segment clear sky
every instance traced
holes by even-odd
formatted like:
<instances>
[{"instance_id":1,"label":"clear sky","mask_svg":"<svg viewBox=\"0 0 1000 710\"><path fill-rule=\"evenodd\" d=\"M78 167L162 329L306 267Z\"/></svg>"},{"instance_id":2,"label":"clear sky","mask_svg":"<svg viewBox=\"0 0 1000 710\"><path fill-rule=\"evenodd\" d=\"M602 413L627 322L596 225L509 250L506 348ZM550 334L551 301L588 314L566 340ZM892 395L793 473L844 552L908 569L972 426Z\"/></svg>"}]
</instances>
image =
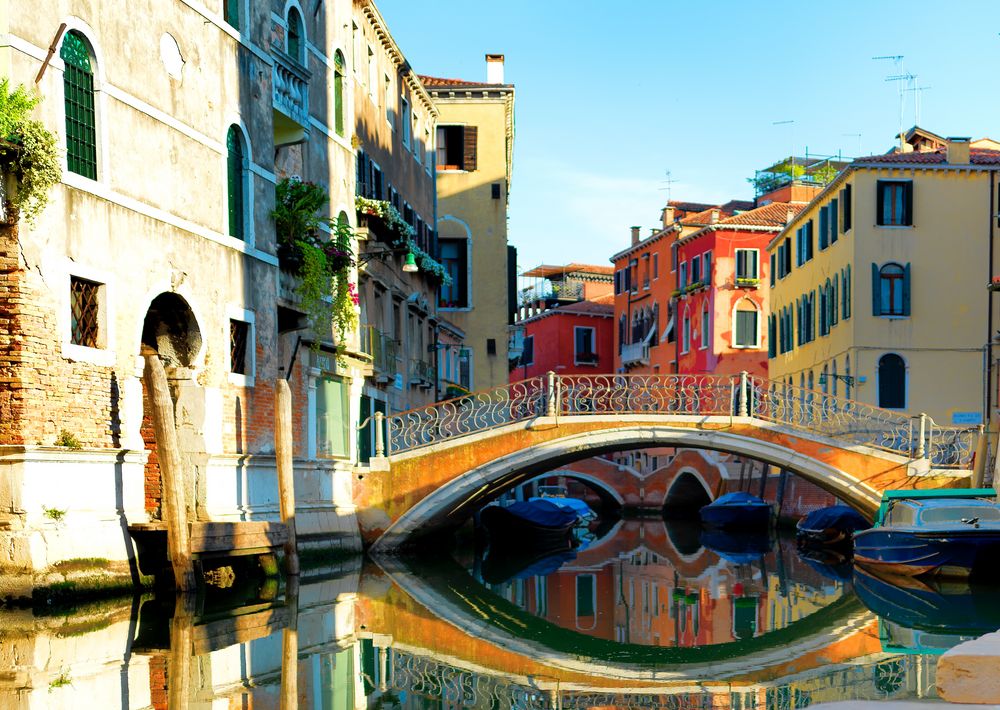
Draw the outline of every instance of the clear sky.
<instances>
[{"instance_id":1,"label":"clear sky","mask_svg":"<svg viewBox=\"0 0 1000 710\"><path fill-rule=\"evenodd\" d=\"M914 124L914 94L920 94L920 126L945 136L1000 137L1000 8L995 1L845 0L838 2L683 2L640 0L627 4L589 0L376 0L403 52L419 74L485 81L485 53L506 54L506 82L516 84L516 139L510 201L510 240L519 250L519 267L575 261L602 263L627 244L630 225L655 226L667 197L667 170L671 175L670 198L706 202L753 198L747 178L791 153L859 155L886 152L900 126L898 83L885 81L899 69L892 60L872 60L879 55L903 55L903 71L917 75L913 85L929 89L906 94L903 122L907 128Z\"/></svg>"}]
</instances>

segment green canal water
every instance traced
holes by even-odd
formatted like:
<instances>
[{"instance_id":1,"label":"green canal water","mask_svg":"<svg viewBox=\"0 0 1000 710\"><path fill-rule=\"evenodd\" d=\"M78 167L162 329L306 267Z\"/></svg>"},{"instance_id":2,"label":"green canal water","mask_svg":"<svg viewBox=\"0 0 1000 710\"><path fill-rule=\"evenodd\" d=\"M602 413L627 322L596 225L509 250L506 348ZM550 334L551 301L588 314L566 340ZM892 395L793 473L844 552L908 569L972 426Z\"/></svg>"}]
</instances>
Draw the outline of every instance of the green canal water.
<instances>
[{"instance_id":1,"label":"green canal water","mask_svg":"<svg viewBox=\"0 0 1000 710\"><path fill-rule=\"evenodd\" d=\"M915 583L901 587L856 572L836 557L809 559L796 549L794 538L706 535L697 526L646 519L609 522L595 528L586 543L573 551L487 550L442 544L405 557L343 560L310 571L293 587L256 577L251 569L236 567L234 583L220 573L216 585L189 599L147 597L82 605L74 609L0 609L0 708L475 708L803 708L834 701L934 699L937 655L957 643L1000 628L1000 590Z\"/></svg>"}]
</instances>

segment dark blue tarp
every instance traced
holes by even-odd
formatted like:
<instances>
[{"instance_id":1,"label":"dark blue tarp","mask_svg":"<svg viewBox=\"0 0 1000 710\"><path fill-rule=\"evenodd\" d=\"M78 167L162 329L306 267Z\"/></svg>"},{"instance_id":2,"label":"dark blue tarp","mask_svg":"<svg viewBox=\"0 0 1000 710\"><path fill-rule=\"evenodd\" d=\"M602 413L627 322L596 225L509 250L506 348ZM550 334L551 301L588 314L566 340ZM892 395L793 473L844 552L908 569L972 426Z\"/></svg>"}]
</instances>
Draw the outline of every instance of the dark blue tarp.
<instances>
[{"instance_id":1,"label":"dark blue tarp","mask_svg":"<svg viewBox=\"0 0 1000 710\"><path fill-rule=\"evenodd\" d=\"M737 505L755 504L765 504L765 501L758 497L745 492L732 492L722 496L709 505L714 506Z\"/></svg>"},{"instance_id":2,"label":"dark blue tarp","mask_svg":"<svg viewBox=\"0 0 1000 710\"><path fill-rule=\"evenodd\" d=\"M505 511L530 522L547 527L559 528L574 523L578 517L576 513L569 509L561 507L543 499L529 502L517 502L505 507Z\"/></svg>"},{"instance_id":3,"label":"dark blue tarp","mask_svg":"<svg viewBox=\"0 0 1000 710\"><path fill-rule=\"evenodd\" d=\"M843 505L836 505L819 509L808 514L799 522L797 527L801 530L821 531L831 528L843 531L851 531L868 529L872 526L862 515L851 508Z\"/></svg>"},{"instance_id":4,"label":"dark blue tarp","mask_svg":"<svg viewBox=\"0 0 1000 710\"><path fill-rule=\"evenodd\" d=\"M578 499L563 497L531 497L528 502L532 502L543 501L552 503L562 508L572 510L578 517L583 518L593 516L593 512L586 502Z\"/></svg>"}]
</instances>

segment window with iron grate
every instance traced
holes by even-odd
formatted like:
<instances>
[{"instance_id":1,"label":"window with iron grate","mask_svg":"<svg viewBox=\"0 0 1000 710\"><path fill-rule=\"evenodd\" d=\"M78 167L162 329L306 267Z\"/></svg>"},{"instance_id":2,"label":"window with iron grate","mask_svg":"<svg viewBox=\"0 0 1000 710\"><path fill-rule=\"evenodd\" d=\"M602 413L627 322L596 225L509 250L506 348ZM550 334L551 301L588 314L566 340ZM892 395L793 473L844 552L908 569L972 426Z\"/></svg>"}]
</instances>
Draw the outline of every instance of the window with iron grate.
<instances>
[{"instance_id":1,"label":"window with iron grate","mask_svg":"<svg viewBox=\"0 0 1000 710\"><path fill-rule=\"evenodd\" d=\"M70 281L71 301L71 344L95 348L100 346L100 298L101 284L71 275Z\"/></svg>"},{"instance_id":2,"label":"window with iron grate","mask_svg":"<svg viewBox=\"0 0 1000 710\"><path fill-rule=\"evenodd\" d=\"M94 77L90 51L83 36L74 30L65 35L60 53L65 65L63 76L66 124L67 166L70 171L91 179L96 179L96 122Z\"/></svg>"},{"instance_id":3,"label":"window with iron grate","mask_svg":"<svg viewBox=\"0 0 1000 710\"><path fill-rule=\"evenodd\" d=\"M230 372L245 375L249 374L248 359L248 346L250 326L247 322L231 319L230 322L230 351L231 359Z\"/></svg>"}]
</instances>

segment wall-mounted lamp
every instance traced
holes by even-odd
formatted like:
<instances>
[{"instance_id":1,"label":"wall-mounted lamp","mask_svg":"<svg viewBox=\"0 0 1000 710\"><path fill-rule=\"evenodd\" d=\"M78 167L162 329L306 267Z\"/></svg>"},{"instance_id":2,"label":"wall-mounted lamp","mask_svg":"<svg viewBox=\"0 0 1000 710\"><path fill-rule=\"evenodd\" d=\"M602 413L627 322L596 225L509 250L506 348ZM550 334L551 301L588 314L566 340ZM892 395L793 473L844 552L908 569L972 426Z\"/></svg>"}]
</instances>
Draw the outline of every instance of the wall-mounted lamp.
<instances>
[{"instance_id":1,"label":"wall-mounted lamp","mask_svg":"<svg viewBox=\"0 0 1000 710\"><path fill-rule=\"evenodd\" d=\"M407 247L401 247L399 248L386 248L376 251L368 251L358 257L357 262L358 266L364 265L375 259L384 260L389 256L396 254L402 254L405 250L406 254L402 268L402 271L408 273L415 273L420 270L416 262L414 253Z\"/></svg>"},{"instance_id":2,"label":"wall-mounted lamp","mask_svg":"<svg viewBox=\"0 0 1000 710\"><path fill-rule=\"evenodd\" d=\"M854 386L856 382L859 383L863 383L867 380L863 376L856 379L852 376L848 375L834 374L820 374L817 382L821 385L826 385L829 378L834 378L843 382L849 386Z\"/></svg>"}]
</instances>

